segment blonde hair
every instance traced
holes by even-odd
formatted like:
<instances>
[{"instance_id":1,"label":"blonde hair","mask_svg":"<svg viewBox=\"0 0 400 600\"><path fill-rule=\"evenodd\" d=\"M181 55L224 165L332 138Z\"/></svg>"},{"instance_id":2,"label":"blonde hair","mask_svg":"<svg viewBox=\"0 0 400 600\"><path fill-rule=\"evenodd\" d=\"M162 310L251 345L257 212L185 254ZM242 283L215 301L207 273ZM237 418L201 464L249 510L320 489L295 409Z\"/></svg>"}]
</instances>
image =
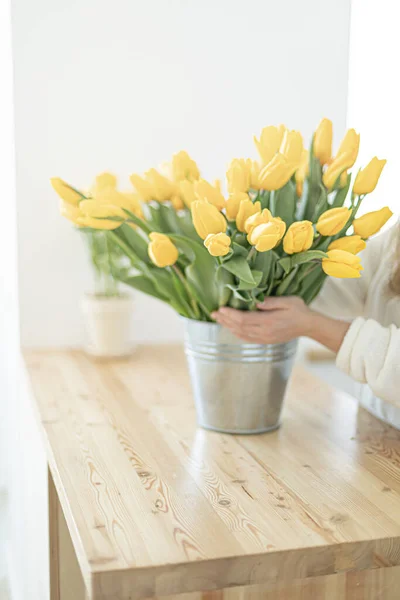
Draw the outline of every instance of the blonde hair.
<instances>
[{"instance_id":1,"label":"blonde hair","mask_svg":"<svg viewBox=\"0 0 400 600\"><path fill-rule=\"evenodd\" d=\"M393 294L400 295L400 222L397 227L397 237L398 237L396 246L395 257L395 265L391 277L389 284L390 290Z\"/></svg>"}]
</instances>

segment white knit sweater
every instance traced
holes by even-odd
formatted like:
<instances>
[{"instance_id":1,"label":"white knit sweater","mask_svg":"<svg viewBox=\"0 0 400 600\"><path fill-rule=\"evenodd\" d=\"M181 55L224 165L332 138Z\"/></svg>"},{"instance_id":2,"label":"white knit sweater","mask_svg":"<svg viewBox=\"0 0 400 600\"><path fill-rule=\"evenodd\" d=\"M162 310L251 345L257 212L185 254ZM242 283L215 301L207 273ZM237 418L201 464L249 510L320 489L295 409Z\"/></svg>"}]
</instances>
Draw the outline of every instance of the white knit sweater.
<instances>
[{"instance_id":1,"label":"white knit sweater","mask_svg":"<svg viewBox=\"0 0 400 600\"><path fill-rule=\"evenodd\" d=\"M395 258L396 243L400 232L400 224L383 234L379 235L369 242L365 251L360 255L364 269L360 279L328 279L321 293L313 305L313 309L332 317L353 321L337 355L337 366L348 374L356 381L364 385L359 387L359 395L361 403L380 418L400 428L400 297L391 295L388 289L388 283Z\"/></svg>"}]
</instances>

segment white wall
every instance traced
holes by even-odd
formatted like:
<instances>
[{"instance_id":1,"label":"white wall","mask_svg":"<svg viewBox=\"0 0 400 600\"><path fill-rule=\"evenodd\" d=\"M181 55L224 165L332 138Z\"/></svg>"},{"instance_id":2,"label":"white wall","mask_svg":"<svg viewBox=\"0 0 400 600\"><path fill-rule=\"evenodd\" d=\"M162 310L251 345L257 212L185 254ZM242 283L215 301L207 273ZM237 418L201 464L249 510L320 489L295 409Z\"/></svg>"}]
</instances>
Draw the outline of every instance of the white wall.
<instances>
[{"instance_id":1,"label":"white wall","mask_svg":"<svg viewBox=\"0 0 400 600\"><path fill-rule=\"evenodd\" d=\"M398 216L400 212L400 195L398 191L398 173L400 162L400 147L399 143L400 127L400 90L398 74L398 58L400 54L400 37L398 31L399 8L398 3L391 0L353 0L351 14L350 64L348 115L348 122L361 132L361 141L359 163L365 163L375 155L388 160L376 191L364 201L362 209L365 213L388 204Z\"/></svg>"},{"instance_id":2,"label":"white wall","mask_svg":"<svg viewBox=\"0 0 400 600\"><path fill-rule=\"evenodd\" d=\"M47 181L51 175L59 175L81 187L89 184L95 173L109 168L119 174L123 185L128 185L128 174L157 164L184 147L198 160L206 177L222 176L227 162L236 155L255 155L251 137L266 124L284 122L308 135L323 115L332 117L338 137L344 132L346 115L348 56L349 0L336 0L333 10L331 0L177 0L79 0L14 0L14 40L16 79L21 326L23 344L34 346L75 345L81 342L80 295L90 287L83 249L70 225L59 217L56 198ZM138 294L135 330L136 339L165 341L180 336L178 320L167 307Z\"/></svg>"}]
</instances>

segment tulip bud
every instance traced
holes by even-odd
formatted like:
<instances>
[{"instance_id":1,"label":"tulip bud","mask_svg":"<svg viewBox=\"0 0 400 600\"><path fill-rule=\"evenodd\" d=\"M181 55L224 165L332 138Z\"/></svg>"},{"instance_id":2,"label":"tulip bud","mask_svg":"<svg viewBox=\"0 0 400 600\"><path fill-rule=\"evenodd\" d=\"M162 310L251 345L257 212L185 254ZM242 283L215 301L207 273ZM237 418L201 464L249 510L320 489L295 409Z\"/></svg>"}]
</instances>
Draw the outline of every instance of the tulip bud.
<instances>
[{"instance_id":1,"label":"tulip bud","mask_svg":"<svg viewBox=\"0 0 400 600\"><path fill-rule=\"evenodd\" d=\"M250 185L250 170L246 160L242 159L233 159L229 166L226 174L228 186L228 190L231 195L238 192L248 192Z\"/></svg>"},{"instance_id":2,"label":"tulip bud","mask_svg":"<svg viewBox=\"0 0 400 600\"><path fill-rule=\"evenodd\" d=\"M260 170L260 165L255 161L250 160L252 159L248 159L247 162L249 170L250 176L250 188L257 190L261 189L260 188L259 178Z\"/></svg>"},{"instance_id":3,"label":"tulip bud","mask_svg":"<svg viewBox=\"0 0 400 600\"><path fill-rule=\"evenodd\" d=\"M218 210L222 210L225 206L225 200L222 194L218 189L213 186L208 182L204 180L200 180L194 184L194 189L196 196L199 200L206 201L215 206Z\"/></svg>"},{"instance_id":4,"label":"tulip bud","mask_svg":"<svg viewBox=\"0 0 400 600\"><path fill-rule=\"evenodd\" d=\"M248 218L245 223L245 230L247 234L250 234L253 229L257 226L261 224L270 222L272 219L272 214L268 209L264 209L260 212L256 213Z\"/></svg>"},{"instance_id":5,"label":"tulip bud","mask_svg":"<svg viewBox=\"0 0 400 600\"><path fill-rule=\"evenodd\" d=\"M296 186L296 190L298 197L301 197L303 192L303 185L306 178L309 173L309 152L304 149L302 153L300 164L298 168L295 173Z\"/></svg>"},{"instance_id":6,"label":"tulip bud","mask_svg":"<svg viewBox=\"0 0 400 600\"><path fill-rule=\"evenodd\" d=\"M176 195L177 189L176 185L172 182L166 177L153 168L149 170L145 173L145 178L150 184L154 194L153 198L159 202L164 202L171 199L172 195Z\"/></svg>"},{"instance_id":7,"label":"tulip bud","mask_svg":"<svg viewBox=\"0 0 400 600\"><path fill-rule=\"evenodd\" d=\"M184 180L179 183L179 190L183 200L186 206L190 208L191 204L196 200L196 197L194 189L194 184L188 180Z\"/></svg>"},{"instance_id":8,"label":"tulip bud","mask_svg":"<svg viewBox=\"0 0 400 600\"><path fill-rule=\"evenodd\" d=\"M277 127L271 126L263 128L259 140L254 136L254 141L262 161L264 165L270 162L281 146L286 128L283 124Z\"/></svg>"},{"instance_id":9,"label":"tulip bud","mask_svg":"<svg viewBox=\"0 0 400 600\"><path fill-rule=\"evenodd\" d=\"M329 209L322 214L317 221L316 228L319 233L324 236L330 236L335 235L341 231L344 227L350 218L352 213L351 209L344 207L338 207L336 208Z\"/></svg>"},{"instance_id":10,"label":"tulip bud","mask_svg":"<svg viewBox=\"0 0 400 600\"><path fill-rule=\"evenodd\" d=\"M208 250L211 255L215 257L225 256L229 253L231 242L231 238L227 234L223 233L218 233L216 234L209 234L204 241L205 246Z\"/></svg>"},{"instance_id":11,"label":"tulip bud","mask_svg":"<svg viewBox=\"0 0 400 600\"><path fill-rule=\"evenodd\" d=\"M61 215L72 222L77 225L78 223L78 218L83 216L79 206L75 206L62 200L61 199L60 207L60 211Z\"/></svg>"},{"instance_id":12,"label":"tulip bud","mask_svg":"<svg viewBox=\"0 0 400 600\"><path fill-rule=\"evenodd\" d=\"M181 196L177 194L173 196L172 196L170 200L172 205L176 211L181 210L185 207L184 202Z\"/></svg>"},{"instance_id":13,"label":"tulip bud","mask_svg":"<svg viewBox=\"0 0 400 600\"><path fill-rule=\"evenodd\" d=\"M95 218L88 216L77 217L77 224L82 227L88 227L93 229L102 230L113 230L121 226L121 222L117 221L109 220L101 218Z\"/></svg>"},{"instance_id":14,"label":"tulip bud","mask_svg":"<svg viewBox=\"0 0 400 600\"><path fill-rule=\"evenodd\" d=\"M63 200L69 204L76 206L79 204L81 200L85 198L83 194L68 184L60 178L51 178L50 181L53 188L57 193L60 197Z\"/></svg>"},{"instance_id":15,"label":"tulip bud","mask_svg":"<svg viewBox=\"0 0 400 600\"><path fill-rule=\"evenodd\" d=\"M104 187L95 193L93 200L98 204L114 205L115 206L126 209L134 213L141 212L140 203L141 198L138 194L132 193L124 193L110 187Z\"/></svg>"},{"instance_id":16,"label":"tulip bud","mask_svg":"<svg viewBox=\"0 0 400 600\"><path fill-rule=\"evenodd\" d=\"M295 222L291 225L288 230L283 241L283 249L288 254L292 254L307 251L312 245L314 238L314 230L313 225L309 220Z\"/></svg>"},{"instance_id":17,"label":"tulip bud","mask_svg":"<svg viewBox=\"0 0 400 600\"><path fill-rule=\"evenodd\" d=\"M332 150L332 137L333 133L332 128L332 121L326 118L322 119L315 132L313 146L313 154L319 161L322 165L327 164L331 160Z\"/></svg>"},{"instance_id":18,"label":"tulip bud","mask_svg":"<svg viewBox=\"0 0 400 600\"><path fill-rule=\"evenodd\" d=\"M248 218L253 215L257 213L261 212L261 206L260 202L255 202L254 205L250 199L245 199L241 201L238 212L236 218L236 223L237 229L241 232L245 232L245 224Z\"/></svg>"},{"instance_id":19,"label":"tulip bud","mask_svg":"<svg viewBox=\"0 0 400 600\"><path fill-rule=\"evenodd\" d=\"M362 268L360 258L349 252L338 249L327 251L328 257L323 259L322 260L322 270L328 275L337 278L359 278Z\"/></svg>"},{"instance_id":20,"label":"tulip bud","mask_svg":"<svg viewBox=\"0 0 400 600\"><path fill-rule=\"evenodd\" d=\"M367 166L358 173L354 183L353 189L353 193L358 195L371 193L375 188L377 184L380 177L382 171L387 161L384 159L380 160L375 156L368 164Z\"/></svg>"},{"instance_id":21,"label":"tulip bud","mask_svg":"<svg viewBox=\"0 0 400 600\"><path fill-rule=\"evenodd\" d=\"M236 218L239 210L240 204L242 200L249 200L248 194L241 192L237 192L231 194L228 199L225 206L227 219L233 222Z\"/></svg>"},{"instance_id":22,"label":"tulip bud","mask_svg":"<svg viewBox=\"0 0 400 600\"><path fill-rule=\"evenodd\" d=\"M340 146L336 156L332 162L329 165L323 176L323 180L324 184L328 189L332 188L341 173L353 166L357 158L358 154L360 138L359 134L356 133L354 129L349 129L346 134Z\"/></svg>"},{"instance_id":23,"label":"tulip bud","mask_svg":"<svg viewBox=\"0 0 400 600\"><path fill-rule=\"evenodd\" d=\"M365 239L377 233L386 223L393 215L392 211L387 207L382 208L382 209L368 213L357 219L355 219L353 223L354 233L360 236Z\"/></svg>"},{"instance_id":24,"label":"tulip bud","mask_svg":"<svg viewBox=\"0 0 400 600\"><path fill-rule=\"evenodd\" d=\"M334 241L328 246L328 250L333 250L337 249L352 253L353 254L357 254L361 251L365 249L367 243L358 235L345 236L347 237L340 238Z\"/></svg>"},{"instance_id":25,"label":"tulip bud","mask_svg":"<svg viewBox=\"0 0 400 600\"><path fill-rule=\"evenodd\" d=\"M131 182L137 192L141 198L143 202L148 202L155 199L156 194L152 184L150 182L136 174L132 174L130 177Z\"/></svg>"},{"instance_id":26,"label":"tulip bud","mask_svg":"<svg viewBox=\"0 0 400 600\"><path fill-rule=\"evenodd\" d=\"M297 131L291 130L293 131L286 130L282 142L280 149L280 153L285 157L287 163L294 165L296 167L293 171L298 168L302 157L303 149L303 142L301 133Z\"/></svg>"},{"instance_id":27,"label":"tulip bud","mask_svg":"<svg viewBox=\"0 0 400 600\"><path fill-rule=\"evenodd\" d=\"M126 220L127 216L123 209L118 206L111 204L106 204L100 203L95 200L85 200L80 203L79 208L85 216L102 219L102 218L115 217L120 217Z\"/></svg>"},{"instance_id":28,"label":"tulip bud","mask_svg":"<svg viewBox=\"0 0 400 600\"><path fill-rule=\"evenodd\" d=\"M260 189L262 189L270 191L279 189L285 185L288 182L298 166L288 162L282 154L278 153L274 157L261 171L259 175L259 183Z\"/></svg>"},{"instance_id":29,"label":"tulip bud","mask_svg":"<svg viewBox=\"0 0 400 600\"><path fill-rule=\"evenodd\" d=\"M172 175L175 182L179 182L184 180L195 181L200 178L200 173L196 163L189 155L186 151L181 151L173 155L172 160Z\"/></svg>"},{"instance_id":30,"label":"tulip bud","mask_svg":"<svg viewBox=\"0 0 400 600\"><path fill-rule=\"evenodd\" d=\"M148 246L148 254L152 262L157 266L162 268L163 267L171 266L175 264L178 258L179 254L178 250L169 238L168 236L157 232L154 232L149 235L150 240L151 240Z\"/></svg>"},{"instance_id":31,"label":"tulip bud","mask_svg":"<svg viewBox=\"0 0 400 600\"><path fill-rule=\"evenodd\" d=\"M270 222L256 226L249 235L249 241L254 247L255 245L257 251L262 252L268 251L277 246L284 235L286 228L285 224L280 218L273 218Z\"/></svg>"},{"instance_id":32,"label":"tulip bud","mask_svg":"<svg viewBox=\"0 0 400 600\"><path fill-rule=\"evenodd\" d=\"M227 223L225 217L218 210L215 206L207 202L196 200L191 204L191 211L193 223L197 233L203 240L210 234L215 234L225 232L227 227Z\"/></svg>"},{"instance_id":33,"label":"tulip bud","mask_svg":"<svg viewBox=\"0 0 400 600\"><path fill-rule=\"evenodd\" d=\"M92 191L95 195L95 193L108 188L115 189L117 186L117 180L116 176L111 173L105 172L97 175L95 180L95 184Z\"/></svg>"}]
</instances>

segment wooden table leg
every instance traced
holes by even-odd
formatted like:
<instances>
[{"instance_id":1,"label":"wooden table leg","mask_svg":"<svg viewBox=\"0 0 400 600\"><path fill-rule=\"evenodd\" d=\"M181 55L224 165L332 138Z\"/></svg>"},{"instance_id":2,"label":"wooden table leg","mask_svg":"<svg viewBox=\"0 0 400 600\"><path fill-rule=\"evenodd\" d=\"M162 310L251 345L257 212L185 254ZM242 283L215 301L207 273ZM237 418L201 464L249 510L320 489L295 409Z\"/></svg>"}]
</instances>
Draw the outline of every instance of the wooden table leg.
<instances>
[{"instance_id":1,"label":"wooden table leg","mask_svg":"<svg viewBox=\"0 0 400 600\"><path fill-rule=\"evenodd\" d=\"M48 475L49 519L49 541L50 563L50 600L90 600L90 595L87 593L71 539L51 473L49 469Z\"/></svg>"},{"instance_id":2,"label":"wooden table leg","mask_svg":"<svg viewBox=\"0 0 400 600\"><path fill-rule=\"evenodd\" d=\"M50 470L48 468L48 493L49 527L50 579L50 600L61 600L60 589L60 563L59 540L59 502L57 493Z\"/></svg>"}]
</instances>

